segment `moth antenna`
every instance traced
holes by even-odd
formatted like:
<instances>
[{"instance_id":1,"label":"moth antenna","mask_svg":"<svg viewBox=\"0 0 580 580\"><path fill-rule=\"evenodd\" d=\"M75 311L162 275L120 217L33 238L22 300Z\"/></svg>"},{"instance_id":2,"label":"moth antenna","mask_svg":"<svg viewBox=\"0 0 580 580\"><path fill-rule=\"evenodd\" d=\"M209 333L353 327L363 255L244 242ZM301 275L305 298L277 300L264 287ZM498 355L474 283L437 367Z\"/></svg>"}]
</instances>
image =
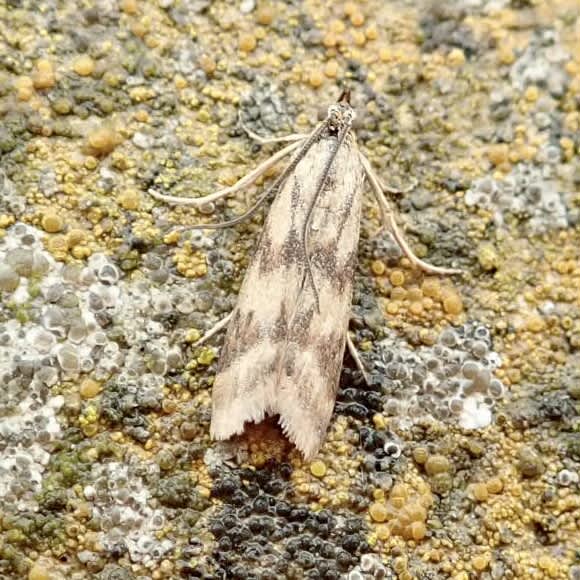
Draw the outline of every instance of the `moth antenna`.
<instances>
[{"instance_id":1,"label":"moth antenna","mask_svg":"<svg viewBox=\"0 0 580 580\"><path fill-rule=\"evenodd\" d=\"M178 231L183 231L191 229L223 229L240 223L252 216L273 192L278 190L283 184L287 178L294 170L298 164L304 157L326 127L329 120L325 120L313 131L296 156L288 165L271 186L261 195L253 206L242 215L224 222L209 224L198 224L178 228Z\"/></svg>"},{"instance_id":2,"label":"moth antenna","mask_svg":"<svg viewBox=\"0 0 580 580\"><path fill-rule=\"evenodd\" d=\"M338 102L339 103L344 103L350 105L351 105L351 91L350 87L344 87L339 97Z\"/></svg>"},{"instance_id":3,"label":"moth antenna","mask_svg":"<svg viewBox=\"0 0 580 580\"><path fill-rule=\"evenodd\" d=\"M331 168L340 147L344 141L350 129L350 123L342 128L338 136L335 146L326 162L313 199L309 206L306 217L302 233L303 251L306 264L306 270L308 278L314 294L317 312L320 313L319 295L314 280L311 265L310 257L308 253L308 235L310 222L314 208L323 189L326 184Z\"/></svg>"},{"instance_id":4,"label":"moth antenna","mask_svg":"<svg viewBox=\"0 0 580 580\"><path fill-rule=\"evenodd\" d=\"M192 206L199 207L218 200L224 197L242 190L253 183L268 170L289 154L294 152L299 149L300 143L295 142L290 145L280 150L252 171L237 181L234 185L203 196L194 198L188 197L173 196L159 193L152 188L148 188L148 193L157 200L179 206ZM306 139L309 135L305 135L302 140Z\"/></svg>"}]
</instances>

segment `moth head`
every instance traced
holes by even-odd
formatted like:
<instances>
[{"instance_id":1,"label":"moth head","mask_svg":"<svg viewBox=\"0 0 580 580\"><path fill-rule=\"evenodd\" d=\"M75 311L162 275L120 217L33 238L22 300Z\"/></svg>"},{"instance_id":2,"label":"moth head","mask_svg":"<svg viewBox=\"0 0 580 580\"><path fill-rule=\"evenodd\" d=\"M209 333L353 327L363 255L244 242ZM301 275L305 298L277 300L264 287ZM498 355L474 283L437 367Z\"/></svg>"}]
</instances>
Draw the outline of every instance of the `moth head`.
<instances>
[{"instance_id":1,"label":"moth head","mask_svg":"<svg viewBox=\"0 0 580 580\"><path fill-rule=\"evenodd\" d=\"M347 90L342 93L337 103L329 106L327 116L327 123L328 127L331 132L337 132L345 127L351 127L355 117L355 112L350 103L350 91Z\"/></svg>"}]
</instances>

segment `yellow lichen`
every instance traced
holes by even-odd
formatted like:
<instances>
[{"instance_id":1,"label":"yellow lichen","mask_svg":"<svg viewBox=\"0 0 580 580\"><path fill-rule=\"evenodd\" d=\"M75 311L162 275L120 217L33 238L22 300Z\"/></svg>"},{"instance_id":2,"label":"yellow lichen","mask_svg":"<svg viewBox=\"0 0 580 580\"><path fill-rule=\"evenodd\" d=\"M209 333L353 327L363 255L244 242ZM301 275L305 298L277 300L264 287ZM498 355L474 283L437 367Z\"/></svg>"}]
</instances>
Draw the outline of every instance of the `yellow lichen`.
<instances>
[{"instance_id":1,"label":"yellow lichen","mask_svg":"<svg viewBox=\"0 0 580 580\"><path fill-rule=\"evenodd\" d=\"M322 85L324 81L324 77L321 71L317 69L310 72L308 79L310 86L314 88L318 88Z\"/></svg>"},{"instance_id":2,"label":"yellow lichen","mask_svg":"<svg viewBox=\"0 0 580 580\"><path fill-rule=\"evenodd\" d=\"M256 12L256 21L260 24L264 26L268 26L273 23L274 17L274 11L272 6L267 4L262 4L264 5L260 6Z\"/></svg>"},{"instance_id":3,"label":"yellow lichen","mask_svg":"<svg viewBox=\"0 0 580 580\"><path fill-rule=\"evenodd\" d=\"M85 399L89 399L95 397L101 390L101 384L93 379L89 378L85 378L82 382L79 390L81 397Z\"/></svg>"},{"instance_id":4,"label":"yellow lichen","mask_svg":"<svg viewBox=\"0 0 580 580\"><path fill-rule=\"evenodd\" d=\"M400 270L393 270L390 275L389 278L390 281L393 286L402 286L405 282L405 277L404 273Z\"/></svg>"},{"instance_id":5,"label":"yellow lichen","mask_svg":"<svg viewBox=\"0 0 580 580\"><path fill-rule=\"evenodd\" d=\"M89 134L87 140L87 144L90 152L94 155L98 157L107 155L112 152L121 140L120 134L111 127L103 126L98 128Z\"/></svg>"},{"instance_id":6,"label":"yellow lichen","mask_svg":"<svg viewBox=\"0 0 580 580\"><path fill-rule=\"evenodd\" d=\"M322 460L318 460L311 463L310 468L311 474L318 478L321 478L325 476L327 469L326 465Z\"/></svg>"},{"instance_id":7,"label":"yellow lichen","mask_svg":"<svg viewBox=\"0 0 580 580\"><path fill-rule=\"evenodd\" d=\"M251 34L244 34L240 37L239 46L243 52L248 53L253 52L257 45L257 41L255 35Z\"/></svg>"},{"instance_id":8,"label":"yellow lichen","mask_svg":"<svg viewBox=\"0 0 580 580\"><path fill-rule=\"evenodd\" d=\"M436 475L441 473L445 473L449 471L451 467L451 465L447 457L439 454L435 454L428 457L425 463L425 470L427 474L431 476Z\"/></svg>"},{"instance_id":9,"label":"yellow lichen","mask_svg":"<svg viewBox=\"0 0 580 580\"><path fill-rule=\"evenodd\" d=\"M44 215L42 219L42 226L44 230L48 233L58 233L63 229L64 225L64 221L61 216L56 213L50 212Z\"/></svg>"},{"instance_id":10,"label":"yellow lichen","mask_svg":"<svg viewBox=\"0 0 580 580\"><path fill-rule=\"evenodd\" d=\"M95 63L93 59L88 55L84 54L85 55L81 55L74 60L72 67L75 73L79 75L84 77L92 75L95 69Z\"/></svg>"},{"instance_id":11,"label":"yellow lichen","mask_svg":"<svg viewBox=\"0 0 580 580\"><path fill-rule=\"evenodd\" d=\"M53 88L56 83L56 79L53 64L48 59L41 59L37 61L34 73L33 72L32 82L35 88L38 90Z\"/></svg>"}]
</instances>

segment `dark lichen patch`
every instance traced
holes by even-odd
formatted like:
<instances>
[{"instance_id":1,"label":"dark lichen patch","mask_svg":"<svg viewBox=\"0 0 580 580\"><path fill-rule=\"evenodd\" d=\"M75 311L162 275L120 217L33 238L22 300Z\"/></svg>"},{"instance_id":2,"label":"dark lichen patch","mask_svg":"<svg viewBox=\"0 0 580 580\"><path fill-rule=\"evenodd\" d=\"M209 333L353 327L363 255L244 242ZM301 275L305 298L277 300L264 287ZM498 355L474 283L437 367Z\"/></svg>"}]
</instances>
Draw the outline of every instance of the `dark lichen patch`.
<instances>
[{"instance_id":1,"label":"dark lichen patch","mask_svg":"<svg viewBox=\"0 0 580 580\"><path fill-rule=\"evenodd\" d=\"M8 527L0 554L0 560L7 573L16 573L26 568L27 561L23 554L35 549L49 550L62 556L66 551L66 542L67 538L65 520L50 514L29 513L25 512L14 516L8 516L4 519Z\"/></svg>"},{"instance_id":2,"label":"dark lichen patch","mask_svg":"<svg viewBox=\"0 0 580 580\"><path fill-rule=\"evenodd\" d=\"M354 567L360 555L368 550L364 524L359 518L326 510L314 511L305 505L292 501L289 480L291 469L289 465L281 465L270 462L260 470L223 471L215 474L212 495L223 501L223 506L209 524L209 529L216 540L216 548L213 554L217 567L215 574L223 573L230 577L238 577L253 578L265 578L283 576L337 578Z\"/></svg>"},{"instance_id":3,"label":"dark lichen patch","mask_svg":"<svg viewBox=\"0 0 580 580\"><path fill-rule=\"evenodd\" d=\"M144 442L150 437L151 433L146 415L161 409L161 394L144 389L136 382L132 384L121 384L116 381L111 381L105 388L100 401L100 413L103 419L115 427L122 426L127 433L139 441Z\"/></svg>"},{"instance_id":4,"label":"dark lichen patch","mask_svg":"<svg viewBox=\"0 0 580 580\"><path fill-rule=\"evenodd\" d=\"M131 571L124 567L112 564L107 564L102 571L99 572L96 577L99 580L134 580L135 576Z\"/></svg>"},{"instance_id":5,"label":"dark lichen patch","mask_svg":"<svg viewBox=\"0 0 580 580\"><path fill-rule=\"evenodd\" d=\"M422 35L421 49L426 52L432 52L441 50L448 51L454 48L460 48L468 58L473 57L480 49L474 33L466 21L468 14L459 3L449 3L444 5L432 3L422 16L420 22Z\"/></svg>"},{"instance_id":6,"label":"dark lichen patch","mask_svg":"<svg viewBox=\"0 0 580 580\"><path fill-rule=\"evenodd\" d=\"M169 508L178 509L190 508L200 512L207 508L209 504L206 498L201 497L199 492L194 488L196 481L187 473L169 476L160 480L155 495L161 505Z\"/></svg>"}]
</instances>

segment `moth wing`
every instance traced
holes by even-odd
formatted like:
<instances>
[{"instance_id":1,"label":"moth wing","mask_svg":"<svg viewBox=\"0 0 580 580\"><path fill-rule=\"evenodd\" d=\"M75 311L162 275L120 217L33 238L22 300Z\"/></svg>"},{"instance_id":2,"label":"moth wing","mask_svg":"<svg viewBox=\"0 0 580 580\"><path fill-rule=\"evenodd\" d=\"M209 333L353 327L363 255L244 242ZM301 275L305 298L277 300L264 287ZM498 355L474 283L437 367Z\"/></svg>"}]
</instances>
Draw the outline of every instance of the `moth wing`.
<instances>
[{"instance_id":1,"label":"moth wing","mask_svg":"<svg viewBox=\"0 0 580 580\"><path fill-rule=\"evenodd\" d=\"M266 221L258 249L246 274L226 335L213 391L212 437L226 439L243 431L246 422L261 422L267 414L278 414L283 431L308 459L314 456L322 444L333 410L341 368L352 298L352 289L359 234L363 172L353 139L340 148L324 190L318 199L310 221L308 248L314 282L319 297L320 311L316 311L315 294L306 274L302 243L302 234L310 204L313 200L324 162L330 153L331 139L323 139L313 146L288 180L273 203Z\"/></svg>"},{"instance_id":2,"label":"moth wing","mask_svg":"<svg viewBox=\"0 0 580 580\"><path fill-rule=\"evenodd\" d=\"M315 314L305 333L298 322L291 330L291 335L300 335L299 339L294 336L289 340L284 353L282 367L278 379L278 394L274 410L280 417L279 421L284 433L301 451L306 459L311 459L318 451L324 441L327 428L333 412L342 365L347 330L351 307L351 294L347 293L345 300L328 303L326 309L321 303L320 314Z\"/></svg>"}]
</instances>

